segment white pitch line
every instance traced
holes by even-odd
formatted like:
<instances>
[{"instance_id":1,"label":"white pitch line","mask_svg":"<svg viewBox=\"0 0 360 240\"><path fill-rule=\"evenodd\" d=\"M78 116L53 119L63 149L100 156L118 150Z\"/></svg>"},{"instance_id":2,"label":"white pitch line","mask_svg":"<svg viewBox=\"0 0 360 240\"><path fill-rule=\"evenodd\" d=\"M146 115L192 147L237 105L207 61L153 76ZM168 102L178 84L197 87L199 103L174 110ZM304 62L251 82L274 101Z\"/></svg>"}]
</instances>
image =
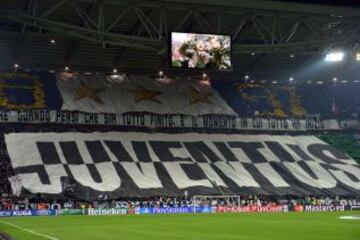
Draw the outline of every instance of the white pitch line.
<instances>
[{"instance_id":1,"label":"white pitch line","mask_svg":"<svg viewBox=\"0 0 360 240\"><path fill-rule=\"evenodd\" d=\"M15 224L10 223L5 221L0 220L0 222L13 227L19 229L23 231L25 231L38 236L52 240L58 240L60 239L51 236L39 233L36 232L29 229L24 228Z\"/></svg>"},{"instance_id":2,"label":"white pitch line","mask_svg":"<svg viewBox=\"0 0 360 240\"><path fill-rule=\"evenodd\" d=\"M339 219L352 220L360 220L360 215L353 215L351 216L342 216L338 217Z\"/></svg>"}]
</instances>

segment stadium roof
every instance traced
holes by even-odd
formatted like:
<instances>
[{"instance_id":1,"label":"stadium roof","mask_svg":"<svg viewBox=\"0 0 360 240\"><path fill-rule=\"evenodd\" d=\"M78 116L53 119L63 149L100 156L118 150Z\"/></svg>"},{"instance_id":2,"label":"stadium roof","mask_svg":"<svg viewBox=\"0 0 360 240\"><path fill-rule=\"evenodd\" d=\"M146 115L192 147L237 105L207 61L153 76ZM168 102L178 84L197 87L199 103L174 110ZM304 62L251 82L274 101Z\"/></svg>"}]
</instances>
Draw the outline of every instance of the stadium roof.
<instances>
[{"instance_id":1,"label":"stadium roof","mask_svg":"<svg viewBox=\"0 0 360 240\"><path fill-rule=\"evenodd\" d=\"M168 68L167 55L169 31L218 33L231 34L233 41L233 71L220 75L227 78L237 78L246 74L258 79L267 79L286 80L291 75L295 75L317 65L324 54L332 49L345 49L350 57L359 50L360 30L360 13L359 4L354 5L349 1L342 1L343 5L308 4L315 1L293 1L249 0L240 1L232 0L165 0L161 1L139 0L135 1L113 0L19 0L0 2L0 64L5 67L9 67L16 63L23 67L42 69L63 69L65 65L77 70L110 71L115 67L121 71L145 72ZM318 80L328 79L336 75L346 78L360 78L359 73L353 65L349 56L345 62L315 75ZM181 74L189 74L183 70Z\"/></svg>"}]
</instances>

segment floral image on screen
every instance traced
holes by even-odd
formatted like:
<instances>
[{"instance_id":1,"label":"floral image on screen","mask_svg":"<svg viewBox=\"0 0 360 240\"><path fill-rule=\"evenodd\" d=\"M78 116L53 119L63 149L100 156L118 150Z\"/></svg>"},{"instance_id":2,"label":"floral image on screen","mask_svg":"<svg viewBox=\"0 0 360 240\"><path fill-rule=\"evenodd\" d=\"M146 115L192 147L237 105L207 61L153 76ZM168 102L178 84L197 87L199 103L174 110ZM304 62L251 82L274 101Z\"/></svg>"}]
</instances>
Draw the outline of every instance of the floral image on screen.
<instances>
[{"instance_id":1,"label":"floral image on screen","mask_svg":"<svg viewBox=\"0 0 360 240\"><path fill-rule=\"evenodd\" d=\"M231 69L231 37L226 35L194 34L196 33L181 33L173 32L171 36L171 61L172 67L185 68L198 68L203 69L226 70Z\"/></svg>"}]
</instances>

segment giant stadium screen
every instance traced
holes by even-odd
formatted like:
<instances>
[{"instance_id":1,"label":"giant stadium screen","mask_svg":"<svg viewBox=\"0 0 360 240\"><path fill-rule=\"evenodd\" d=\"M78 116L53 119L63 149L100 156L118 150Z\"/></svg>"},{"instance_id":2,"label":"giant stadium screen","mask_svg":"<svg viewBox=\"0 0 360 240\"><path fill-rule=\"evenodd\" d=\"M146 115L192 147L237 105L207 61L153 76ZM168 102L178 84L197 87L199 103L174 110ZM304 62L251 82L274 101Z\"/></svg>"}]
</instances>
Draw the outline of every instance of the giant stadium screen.
<instances>
[{"instance_id":1,"label":"giant stadium screen","mask_svg":"<svg viewBox=\"0 0 360 240\"><path fill-rule=\"evenodd\" d=\"M231 37L228 35L200 34L196 33L191 33L171 32L171 66L174 68L192 68L197 69L220 70L229 70L232 68L231 57Z\"/></svg>"}]
</instances>

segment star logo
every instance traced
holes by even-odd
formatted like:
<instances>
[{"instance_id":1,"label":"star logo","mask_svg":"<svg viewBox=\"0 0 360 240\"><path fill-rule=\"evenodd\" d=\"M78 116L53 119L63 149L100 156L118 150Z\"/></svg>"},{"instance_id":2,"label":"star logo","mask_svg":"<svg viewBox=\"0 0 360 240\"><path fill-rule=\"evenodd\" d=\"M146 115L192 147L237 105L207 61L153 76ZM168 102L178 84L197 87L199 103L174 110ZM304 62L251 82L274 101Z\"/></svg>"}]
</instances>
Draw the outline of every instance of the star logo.
<instances>
[{"instance_id":1,"label":"star logo","mask_svg":"<svg viewBox=\"0 0 360 240\"><path fill-rule=\"evenodd\" d=\"M213 95L210 93L203 93L198 90L194 88L190 88L190 105L196 104L201 102L204 103L209 104L207 103L212 103L210 99L209 98Z\"/></svg>"},{"instance_id":2,"label":"star logo","mask_svg":"<svg viewBox=\"0 0 360 240\"><path fill-rule=\"evenodd\" d=\"M104 90L104 88L100 89L92 88L86 85L85 83L81 82L80 83L77 87L74 97L75 102L76 101L79 100L83 98L90 98L100 104L103 104L103 102L99 96L97 94Z\"/></svg>"},{"instance_id":3,"label":"star logo","mask_svg":"<svg viewBox=\"0 0 360 240\"><path fill-rule=\"evenodd\" d=\"M135 102L138 103L141 101L146 100L155 102L159 104L161 104L161 103L157 98L156 100L156 96L160 95L161 93L160 91L156 91L144 88L145 87L139 86L138 86L134 92L133 90L134 98Z\"/></svg>"}]
</instances>

